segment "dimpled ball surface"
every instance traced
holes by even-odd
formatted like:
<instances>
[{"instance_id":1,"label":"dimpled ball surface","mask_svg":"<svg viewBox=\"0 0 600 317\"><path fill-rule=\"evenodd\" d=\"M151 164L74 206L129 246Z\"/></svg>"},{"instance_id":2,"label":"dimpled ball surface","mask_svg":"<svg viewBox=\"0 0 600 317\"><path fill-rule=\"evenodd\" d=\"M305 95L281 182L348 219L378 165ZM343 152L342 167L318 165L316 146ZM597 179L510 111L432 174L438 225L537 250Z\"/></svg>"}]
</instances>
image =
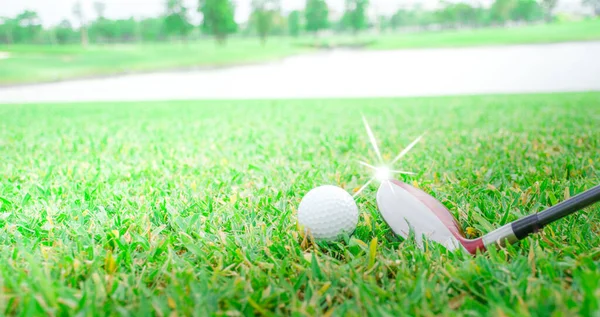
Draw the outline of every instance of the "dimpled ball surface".
<instances>
[{"instance_id":1,"label":"dimpled ball surface","mask_svg":"<svg viewBox=\"0 0 600 317\"><path fill-rule=\"evenodd\" d=\"M339 237L343 234L350 234L355 230L358 220L358 209L354 200L351 195L341 188L330 185L324 185L311 190L305 195L300 204L298 210L298 220L301 225L305 227L305 230L309 230L312 235L315 239L326 240L333 240Z\"/></svg>"}]
</instances>

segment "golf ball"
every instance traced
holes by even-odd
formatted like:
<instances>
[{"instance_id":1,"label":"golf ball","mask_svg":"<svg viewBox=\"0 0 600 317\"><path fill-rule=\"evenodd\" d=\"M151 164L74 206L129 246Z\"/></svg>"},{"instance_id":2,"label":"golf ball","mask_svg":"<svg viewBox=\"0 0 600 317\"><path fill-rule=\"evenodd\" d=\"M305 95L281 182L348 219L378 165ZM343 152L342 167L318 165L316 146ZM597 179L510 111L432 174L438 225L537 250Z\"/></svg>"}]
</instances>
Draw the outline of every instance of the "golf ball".
<instances>
[{"instance_id":1,"label":"golf ball","mask_svg":"<svg viewBox=\"0 0 600 317\"><path fill-rule=\"evenodd\" d=\"M315 239L324 240L334 240L344 234L350 234L354 232L358 221L358 208L352 196L340 187L329 185L324 185L311 190L305 195L300 203L298 210L298 221Z\"/></svg>"}]
</instances>

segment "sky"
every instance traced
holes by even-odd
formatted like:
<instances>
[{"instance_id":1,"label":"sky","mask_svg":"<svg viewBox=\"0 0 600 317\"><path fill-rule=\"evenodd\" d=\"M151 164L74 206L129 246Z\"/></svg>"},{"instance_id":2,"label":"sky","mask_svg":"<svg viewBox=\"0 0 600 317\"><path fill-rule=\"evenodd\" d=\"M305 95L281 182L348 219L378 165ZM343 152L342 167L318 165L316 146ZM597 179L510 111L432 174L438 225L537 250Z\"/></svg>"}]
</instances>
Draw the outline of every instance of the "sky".
<instances>
[{"instance_id":1,"label":"sky","mask_svg":"<svg viewBox=\"0 0 600 317\"><path fill-rule=\"evenodd\" d=\"M88 19L94 19L96 16L93 9L93 3L97 0L0 0L0 17L5 16L13 17L26 9L33 10L37 12L45 26L55 25L66 18L70 20L76 25L76 20L72 13L72 8L77 1L82 1ZM165 0L102 0L106 5L105 15L110 18L149 17L156 16L164 12ZM440 0L370 0L370 10L372 15L387 14L393 13L402 5L409 6L420 2L425 7L434 7ZM250 13L250 6L251 0L233 0L236 5L236 21L242 23L246 21ZM281 0L284 13L304 7L306 0ZM343 11L345 0L326 0L335 16ZM559 6L568 11L574 11L580 0L559 0ZM189 7L196 8L199 0L183 0ZM196 22L200 19L194 9L191 19Z\"/></svg>"}]
</instances>

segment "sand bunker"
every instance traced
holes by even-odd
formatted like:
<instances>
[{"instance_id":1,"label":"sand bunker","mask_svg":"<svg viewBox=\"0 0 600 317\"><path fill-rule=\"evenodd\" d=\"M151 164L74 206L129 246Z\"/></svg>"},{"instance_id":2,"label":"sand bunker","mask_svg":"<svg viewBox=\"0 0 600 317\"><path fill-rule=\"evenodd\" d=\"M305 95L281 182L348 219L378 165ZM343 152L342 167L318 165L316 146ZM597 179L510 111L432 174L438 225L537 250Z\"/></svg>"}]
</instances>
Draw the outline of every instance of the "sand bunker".
<instances>
[{"instance_id":1,"label":"sand bunker","mask_svg":"<svg viewBox=\"0 0 600 317\"><path fill-rule=\"evenodd\" d=\"M8 59L10 56L11 55L7 52L4 52L0 51L0 60L4 59Z\"/></svg>"}]
</instances>

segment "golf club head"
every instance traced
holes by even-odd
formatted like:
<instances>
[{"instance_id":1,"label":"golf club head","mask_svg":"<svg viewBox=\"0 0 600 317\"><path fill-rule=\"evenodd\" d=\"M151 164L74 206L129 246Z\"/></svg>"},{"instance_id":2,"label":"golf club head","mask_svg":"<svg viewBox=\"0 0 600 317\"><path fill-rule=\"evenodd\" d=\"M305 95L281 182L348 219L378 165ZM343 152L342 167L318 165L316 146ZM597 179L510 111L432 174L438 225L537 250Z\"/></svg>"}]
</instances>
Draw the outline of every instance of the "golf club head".
<instances>
[{"instance_id":1,"label":"golf club head","mask_svg":"<svg viewBox=\"0 0 600 317\"><path fill-rule=\"evenodd\" d=\"M423 249L423 239L434 241L440 244L450 251L461 250L471 253L478 248L483 246L481 241L465 239L459 226L450 212L446 207L433 197L421 190L397 180L388 180L382 182L377 192L376 197L378 208L383 218L395 234L408 238L411 232L414 232L417 245Z\"/></svg>"}]
</instances>

